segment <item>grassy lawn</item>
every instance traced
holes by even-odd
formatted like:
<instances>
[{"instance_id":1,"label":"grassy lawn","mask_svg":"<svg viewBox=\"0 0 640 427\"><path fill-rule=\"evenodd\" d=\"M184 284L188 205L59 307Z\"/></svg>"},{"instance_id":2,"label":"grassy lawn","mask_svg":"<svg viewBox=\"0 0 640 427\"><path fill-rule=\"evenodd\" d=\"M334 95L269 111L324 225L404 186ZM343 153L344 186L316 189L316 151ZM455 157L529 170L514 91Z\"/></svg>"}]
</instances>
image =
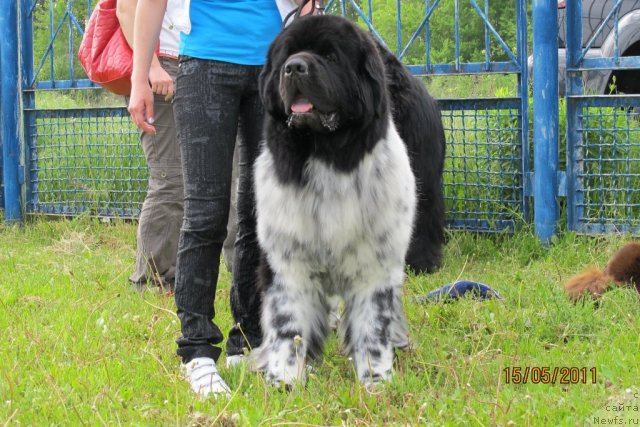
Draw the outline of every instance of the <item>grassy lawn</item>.
<instances>
[{"instance_id":1,"label":"grassy lawn","mask_svg":"<svg viewBox=\"0 0 640 427\"><path fill-rule=\"evenodd\" d=\"M586 238L567 233L549 248L542 247L528 231L505 237L452 233L446 249L445 265L437 274L409 278L405 291L405 302L414 348L398 355L395 380L371 394L355 383L353 366L340 352L335 337L329 340L324 361L317 363L305 386L288 393L266 386L261 376L243 369L221 370L233 390L232 399L198 401L181 379L174 341L180 332L172 298L151 291L140 293L129 288L127 277L134 265L135 225L118 221L107 224L85 218L72 221L36 220L21 228L0 226L0 425L374 425L580 425L622 418L630 425L640 425L640 301L634 290L620 289L607 293L599 305L590 302L573 306L565 297L560 284L588 263L603 267L609 255L627 239L623 237ZM472 279L492 285L505 299L479 302L468 299L449 304L420 305L414 298L455 279ZM531 376L525 384L506 383L505 368L586 367L586 385L580 370L577 384L560 384L561 370L554 384L534 384ZM217 301L217 322L227 331L232 321L228 306L230 276L222 269Z\"/></svg>"}]
</instances>

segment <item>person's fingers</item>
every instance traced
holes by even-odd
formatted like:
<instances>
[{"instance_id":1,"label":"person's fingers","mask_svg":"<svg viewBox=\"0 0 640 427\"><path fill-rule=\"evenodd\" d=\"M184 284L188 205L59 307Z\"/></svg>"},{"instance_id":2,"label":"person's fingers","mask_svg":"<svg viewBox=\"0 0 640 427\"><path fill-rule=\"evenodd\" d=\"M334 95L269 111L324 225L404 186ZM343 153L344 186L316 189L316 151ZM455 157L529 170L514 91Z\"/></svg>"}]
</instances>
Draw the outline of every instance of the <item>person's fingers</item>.
<instances>
[{"instance_id":1,"label":"person's fingers","mask_svg":"<svg viewBox=\"0 0 640 427\"><path fill-rule=\"evenodd\" d=\"M169 90L165 96L165 101L169 102L173 100L174 94L173 87Z\"/></svg>"},{"instance_id":2,"label":"person's fingers","mask_svg":"<svg viewBox=\"0 0 640 427\"><path fill-rule=\"evenodd\" d=\"M155 133L155 129L152 125L153 121L153 102L148 102L148 99L137 101L133 98L132 98L129 105L128 110L135 125L140 129L148 133Z\"/></svg>"},{"instance_id":3,"label":"person's fingers","mask_svg":"<svg viewBox=\"0 0 640 427\"><path fill-rule=\"evenodd\" d=\"M173 98L175 91L175 86L173 80L171 80L169 84L169 85L167 93L165 97L165 99L169 100L173 99Z\"/></svg>"},{"instance_id":4,"label":"person's fingers","mask_svg":"<svg viewBox=\"0 0 640 427\"><path fill-rule=\"evenodd\" d=\"M155 127L151 125L154 123L154 112L153 97L145 99L145 110L146 114L143 122L140 128L144 131L150 133L155 134Z\"/></svg>"},{"instance_id":5,"label":"person's fingers","mask_svg":"<svg viewBox=\"0 0 640 427\"><path fill-rule=\"evenodd\" d=\"M152 92L160 95L164 95L166 96L171 93L173 93L173 83L170 79L169 81L161 81L153 82L151 85Z\"/></svg>"},{"instance_id":6,"label":"person's fingers","mask_svg":"<svg viewBox=\"0 0 640 427\"><path fill-rule=\"evenodd\" d=\"M172 102L174 95L173 93L169 93L171 94L167 94L164 98L165 101L168 102Z\"/></svg>"},{"instance_id":7,"label":"person's fingers","mask_svg":"<svg viewBox=\"0 0 640 427\"><path fill-rule=\"evenodd\" d=\"M139 109L131 103L130 102L128 109L129 112L132 120L136 126L140 128L141 125L144 120L143 118L143 114L140 109Z\"/></svg>"}]
</instances>

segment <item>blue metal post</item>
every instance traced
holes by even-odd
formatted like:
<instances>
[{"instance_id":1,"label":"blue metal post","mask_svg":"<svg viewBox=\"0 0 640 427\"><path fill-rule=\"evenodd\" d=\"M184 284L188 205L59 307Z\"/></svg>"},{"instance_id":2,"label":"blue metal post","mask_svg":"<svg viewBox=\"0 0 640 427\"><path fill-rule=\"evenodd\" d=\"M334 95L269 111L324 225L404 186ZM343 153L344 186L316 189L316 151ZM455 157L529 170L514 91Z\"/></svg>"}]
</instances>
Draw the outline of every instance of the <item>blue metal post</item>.
<instances>
[{"instance_id":1,"label":"blue metal post","mask_svg":"<svg viewBox=\"0 0 640 427\"><path fill-rule=\"evenodd\" d=\"M534 225L536 234L543 242L549 242L552 236L556 233L559 210L557 199L558 163L558 55L557 0L533 0L533 18L532 22L533 34L533 53L534 57L533 74L534 120Z\"/></svg>"},{"instance_id":2,"label":"blue metal post","mask_svg":"<svg viewBox=\"0 0 640 427\"><path fill-rule=\"evenodd\" d=\"M3 139L0 133L0 210L4 210L4 184L3 163ZM0 132L2 128L2 122L3 120L1 114L1 104L0 107ZM0 82L0 101L2 98L2 85ZM2 57L2 46L0 42L0 61ZM1 62L0 63L0 76L2 72Z\"/></svg>"},{"instance_id":3,"label":"blue metal post","mask_svg":"<svg viewBox=\"0 0 640 427\"><path fill-rule=\"evenodd\" d=\"M578 97L583 94L582 72L577 70L578 66L578 59L581 55L582 45L582 0L567 1L566 16L566 67L567 73L565 81L567 133L567 224L569 230L576 230L582 215L582 201L585 193L579 191L580 187L578 180L581 172L582 164L577 146L581 139Z\"/></svg>"},{"instance_id":4,"label":"blue metal post","mask_svg":"<svg viewBox=\"0 0 640 427\"><path fill-rule=\"evenodd\" d=\"M20 44L21 48L20 55L20 71L22 82L22 100L23 148L24 162L27 166L23 168L24 172L22 182L25 188L23 204L23 214L29 214L29 205L33 206L33 197L34 193L30 173L30 169L32 157L29 151L30 147L35 146L34 141L34 134L36 126L35 111L35 91L25 89L34 89L34 70L33 63L34 53L33 30L33 19L34 7L33 0L21 0L20 16L19 16L21 32L20 36L21 40Z\"/></svg>"},{"instance_id":5,"label":"blue metal post","mask_svg":"<svg viewBox=\"0 0 640 427\"><path fill-rule=\"evenodd\" d=\"M527 60L527 39L528 35L527 22L527 0L516 0L517 42L518 58L521 70L518 76L518 95L520 99L521 117L521 130L522 170L525 178L530 171L530 160L529 149L530 145L529 136L529 80ZM525 188L529 185L523 185L522 203L521 207L524 219L529 223L531 221L530 212L530 201L526 194L530 189ZM485 15L489 16L488 11Z\"/></svg>"},{"instance_id":6,"label":"blue metal post","mask_svg":"<svg viewBox=\"0 0 640 427\"><path fill-rule=\"evenodd\" d=\"M4 185L3 162L3 139L1 135L2 124L3 120L1 115L1 111L2 106L0 104L0 211L4 210ZM2 56L2 45L0 42L0 60L1 62ZM0 81L0 101L2 98L2 85ZM2 73L2 67L0 62L0 77Z\"/></svg>"},{"instance_id":7,"label":"blue metal post","mask_svg":"<svg viewBox=\"0 0 640 427\"><path fill-rule=\"evenodd\" d=\"M0 123L1 127L0 131L3 144L3 169L5 218L7 222L16 222L22 220L20 165L21 156L19 135L21 110L19 99L19 65L18 60L19 56L18 29L18 5L16 1L0 1L0 28L2 32L0 54L1 73L0 80L2 97L0 101L1 118Z\"/></svg>"}]
</instances>

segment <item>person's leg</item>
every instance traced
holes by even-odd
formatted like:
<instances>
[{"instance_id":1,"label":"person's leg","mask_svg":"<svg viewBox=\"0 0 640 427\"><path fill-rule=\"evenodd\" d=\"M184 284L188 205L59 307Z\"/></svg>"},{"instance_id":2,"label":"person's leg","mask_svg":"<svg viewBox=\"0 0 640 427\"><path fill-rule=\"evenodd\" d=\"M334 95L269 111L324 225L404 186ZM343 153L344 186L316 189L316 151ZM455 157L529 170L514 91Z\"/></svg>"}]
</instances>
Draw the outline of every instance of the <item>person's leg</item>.
<instances>
[{"instance_id":1,"label":"person's leg","mask_svg":"<svg viewBox=\"0 0 640 427\"><path fill-rule=\"evenodd\" d=\"M176 282L176 303L182 334L177 340L178 348L177 352L185 364L196 358L209 358L217 361L221 351L218 346L222 340L222 334L213 321L215 292L217 284L221 248L226 235L230 191L232 159L236 136L238 106L241 95L238 91L238 66L221 62L184 58L180 64L174 108L183 164L184 188L184 217L180 237L177 261Z\"/></svg>"},{"instance_id":2,"label":"person's leg","mask_svg":"<svg viewBox=\"0 0 640 427\"><path fill-rule=\"evenodd\" d=\"M182 202L183 192L180 151L177 141L172 104L159 94L154 97L154 105L156 134L142 134L141 141L149 172L148 189L141 211L137 233L137 243L136 266L134 273L130 276L130 282L136 286L143 287L149 282L159 286L168 291L173 290L175 278L175 270L178 239L183 210ZM164 69L175 79L177 72L177 61L162 57L161 62Z\"/></svg>"},{"instance_id":3,"label":"person's leg","mask_svg":"<svg viewBox=\"0 0 640 427\"><path fill-rule=\"evenodd\" d=\"M257 83L260 67L249 67L249 76L245 93L239 114L239 156L238 170L239 178L237 200L238 229L236 238L231 295L231 307L234 319L234 325L229 333L227 344L227 356L243 355L244 349L250 350L259 346L262 341L262 332L260 323L261 295L257 288L257 271L260 255L256 231L255 200L253 188L253 165L259 152L262 133L264 110L258 94Z\"/></svg>"}]
</instances>

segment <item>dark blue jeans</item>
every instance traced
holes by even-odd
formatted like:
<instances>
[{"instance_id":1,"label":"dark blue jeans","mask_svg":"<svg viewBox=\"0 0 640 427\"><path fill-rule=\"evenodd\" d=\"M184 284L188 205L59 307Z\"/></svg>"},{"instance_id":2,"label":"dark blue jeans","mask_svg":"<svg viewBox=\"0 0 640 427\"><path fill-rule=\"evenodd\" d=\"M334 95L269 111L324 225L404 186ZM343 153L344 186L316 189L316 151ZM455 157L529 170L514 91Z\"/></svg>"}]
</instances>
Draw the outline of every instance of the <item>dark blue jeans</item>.
<instances>
[{"instance_id":1,"label":"dark blue jeans","mask_svg":"<svg viewBox=\"0 0 640 427\"><path fill-rule=\"evenodd\" d=\"M240 65L210 60L182 57L180 61L174 105L174 112L181 153L184 182L184 215L178 247L175 297L182 335L177 341L179 355L185 363L196 357L210 357L217 360L221 352L222 333L213 320L215 314L214 307L221 249L225 238L230 199L233 151L237 138L240 157L237 212L238 222L231 294L231 306L234 322L227 341L227 353L231 355L242 354L244 348L255 348L261 341L260 313L261 297L256 288L256 271L259 259L253 191L253 164L258 152L261 138L264 112L258 93L257 82L261 67Z\"/></svg>"}]
</instances>

